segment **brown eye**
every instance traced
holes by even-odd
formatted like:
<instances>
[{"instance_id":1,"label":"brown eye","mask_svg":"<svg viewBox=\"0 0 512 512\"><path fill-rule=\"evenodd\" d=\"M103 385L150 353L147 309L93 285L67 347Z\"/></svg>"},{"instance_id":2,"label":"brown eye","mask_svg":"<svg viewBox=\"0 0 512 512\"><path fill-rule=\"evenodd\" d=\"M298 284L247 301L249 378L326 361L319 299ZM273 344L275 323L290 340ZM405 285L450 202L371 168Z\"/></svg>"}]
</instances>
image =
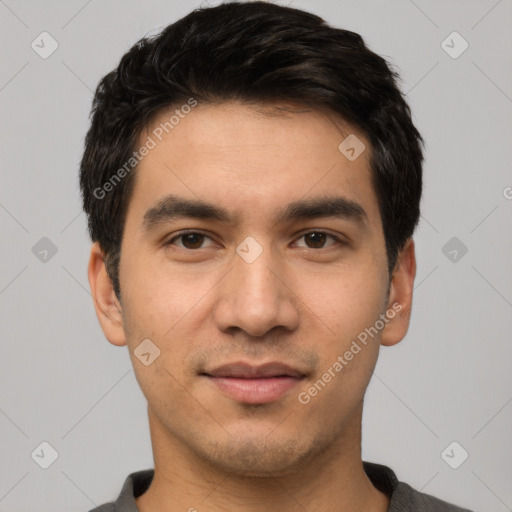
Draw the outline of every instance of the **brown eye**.
<instances>
[{"instance_id":1,"label":"brown eye","mask_svg":"<svg viewBox=\"0 0 512 512\"><path fill-rule=\"evenodd\" d=\"M195 232L187 232L178 235L174 237L165 244L168 245L174 245L175 240L181 239L182 243L179 247L186 249L192 250L196 249L200 249L205 239L209 237L201 233Z\"/></svg>"},{"instance_id":2,"label":"brown eye","mask_svg":"<svg viewBox=\"0 0 512 512\"><path fill-rule=\"evenodd\" d=\"M305 235L305 239L308 243L312 244L312 248L321 248L325 243L326 235L323 233L319 233L316 232Z\"/></svg>"},{"instance_id":3,"label":"brown eye","mask_svg":"<svg viewBox=\"0 0 512 512\"><path fill-rule=\"evenodd\" d=\"M336 242L341 243L342 242L332 235L321 231L314 231L304 234L299 238L303 238L306 242L306 248L319 249L325 248L324 245L327 239L330 238Z\"/></svg>"}]
</instances>

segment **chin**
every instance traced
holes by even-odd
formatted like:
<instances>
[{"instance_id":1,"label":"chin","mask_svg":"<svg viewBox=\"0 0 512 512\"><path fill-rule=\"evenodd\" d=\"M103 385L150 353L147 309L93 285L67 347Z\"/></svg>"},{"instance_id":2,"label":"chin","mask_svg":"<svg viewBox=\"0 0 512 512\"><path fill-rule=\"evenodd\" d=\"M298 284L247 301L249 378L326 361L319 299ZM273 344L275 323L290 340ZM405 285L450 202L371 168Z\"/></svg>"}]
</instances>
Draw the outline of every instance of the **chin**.
<instances>
[{"instance_id":1,"label":"chin","mask_svg":"<svg viewBox=\"0 0 512 512\"><path fill-rule=\"evenodd\" d=\"M265 478L293 474L303 461L309 457L313 451L299 445L296 439L267 441L247 440L238 439L233 441L228 439L225 443L211 444L208 451L202 455L209 463L227 472L232 472L240 476Z\"/></svg>"}]
</instances>

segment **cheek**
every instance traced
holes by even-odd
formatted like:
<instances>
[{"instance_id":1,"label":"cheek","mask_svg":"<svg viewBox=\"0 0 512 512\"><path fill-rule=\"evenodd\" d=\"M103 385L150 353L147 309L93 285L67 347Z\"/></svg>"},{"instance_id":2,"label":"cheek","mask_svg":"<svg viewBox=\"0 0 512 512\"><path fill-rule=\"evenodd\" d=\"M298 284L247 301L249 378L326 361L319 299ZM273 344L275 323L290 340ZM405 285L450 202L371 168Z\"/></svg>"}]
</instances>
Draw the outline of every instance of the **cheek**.
<instances>
[{"instance_id":1,"label":"cheek","mask_svg":"<svg viewBox=\"0 0 512 512\"><path fill-rule=\"evenodd\" d=\"M143 257L130 259L126 257L126 264L121 275L121 287L123 298L123 312L129 327L135 332L146 337L166 340L172 337L173 333L180 328L181 321L197 307L212 285L207 275L190 279L176 267L172 268L169 263L148 255L147 259Z\"/></svg>"},{"instance_id":2,"label":"cheek","mask_svg":"<svg viewBox=\"0 0 512 512\"><path fill-rule=\"evenodd\" d=\"M183 362L187 356L193 340L185 335L183 327L186 323L185 312L173 308L173 304L168 301L161 301L159 296L148 298L140 294L127 301L126 307L123 311L123 318L128 332L127 341L130 356L135 375L143 394L155 410L165 415L177 415L186 408L190 401L187 382L189 375L185 373ZM163 302L167 307L160 306Z\"/></svg>"},{"instance_id":3,"label":"cheek","mask_svg":"<svg viewBox=\"0 0 512 512\"><path fill-rule=\"evenodd\" d=\"M198 416L196 411L190 407L191 401L190 393L184 385L182 376L179 373L179 367L173 366L169 364L170 358L166 357L166 353L162 352L160 356L149 366L143 366L136 358L132 357L132 361L137 381L142 392L151 408L164 422L166 418L172 418L175 425L179 425L183 421L183 411L187 411L189 419L195 415Z\"/></svg>"},{"instance_id":4,"label":"cheek","mask_svg":"<svg viewBox=\"0 0 512 512\"><path fill-rule=\"evenodd\" d=\"M339 272L334 272L320 281L315 279L314 286L304 286L299 294L303 299L306 309L313 313L311 317L318 326L332 341L332 347L341 350L367 328L372 327L382 312L385 296L385 285L380 274L369 265L362 268L351 267Z\"/></svg>"},{"instance_id":5,"label":"cheek","mask_svg":"<svg viewBox=\"0 0 512 512\"><path fill-rule=\"evenodd\" d=\"M324 365L319 367L319 373L304 386L297 398L304 422L311 431L323 436L330 432L332 436L343 430L354 417L356 410L360 407L375 367L378 353L370 346L362 348L360 352L354 355L350 361L345 360L345 364L340 363L338 356L344 357L344 350L339 354L335 351L325 361Z\"/></svg>"}]
</instances>

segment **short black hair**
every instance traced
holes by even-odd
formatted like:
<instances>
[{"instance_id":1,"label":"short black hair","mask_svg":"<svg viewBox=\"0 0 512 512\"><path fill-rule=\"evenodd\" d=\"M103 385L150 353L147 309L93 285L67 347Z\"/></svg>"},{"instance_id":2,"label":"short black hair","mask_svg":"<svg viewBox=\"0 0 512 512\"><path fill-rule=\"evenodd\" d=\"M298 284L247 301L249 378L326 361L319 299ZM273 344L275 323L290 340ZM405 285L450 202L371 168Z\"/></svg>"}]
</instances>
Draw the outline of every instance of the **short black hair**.
<instances>
[{"instance_id":1,"label":"short black hair","mask_svg":"<svg viewBox=\"0 0 512 512\"><path fill-rule=\"evenodd\" d=\"M190 102L191 98L200 103L218 103L235 100L248 104L271 104L277 101L293 102L333 113L359 129L369 140L371 147L371 173L383 226L390 278L401 249L412 235L419 221L422 186L423 140L412 121L410 109L398 85L400 77L388 61L370 50L358 33L329 26L322 18L311 13L266 2L233 2L195 10L153 36L142 38L123 56L117 68L102 78L96 90L91 111L91 124L85 139L85 148L80 167L80 187L91 239L98 242L105 256L107 272L113 283L116 295L120 300L119 268L121 245L128 203L132 194L136 173L126 165L129 160L136 171L133 155L141 132L156 115L169 108Z\"/></svg>"}]
</instances>

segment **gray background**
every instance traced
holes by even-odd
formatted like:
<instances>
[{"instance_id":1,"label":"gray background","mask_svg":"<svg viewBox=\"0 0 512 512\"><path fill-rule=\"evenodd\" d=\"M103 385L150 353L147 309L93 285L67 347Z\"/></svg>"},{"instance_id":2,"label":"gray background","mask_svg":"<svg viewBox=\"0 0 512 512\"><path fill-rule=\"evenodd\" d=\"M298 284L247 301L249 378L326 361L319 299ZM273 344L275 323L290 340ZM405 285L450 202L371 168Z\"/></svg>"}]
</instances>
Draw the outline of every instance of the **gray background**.
<instances>
[{"instance_id":1,"label":"gray background","mask_svg":"<svg viewBox=\"0 0 512 512\"><path fill-rule=\"evenodd\" d=\"M510 151L512 139L512 0L454 1L399 0L375 1L295 0L291 5L317 13L336 26L360 32L372 50L388 58L401 73L416 125L427 141L422 218L416 237L418 267L411 328L405 340L397 346L383 349L366 397L363 433L363 459L390 465L401 479L419 490L479 511L512 511L512 388L511 383L512 273L512 180ZM128 472L153 467L145 401L135 379L126 347L114 347L106 341L95 316L86 273L90 245L78 193L78 170L94 87L102 76L116 66L123 53L141 36L154 33L201 4L197 1L32 1L0 0L2 66L0 70L1 146L0 222L1 226L0 319L2 328L0 369L0 511L83 512L117 497ZM30 46L43 30L49 32L60 47L43 60ZM456 30L470 45L457 59L447 54L441 43ZM33 452L49 457L39 443L48 441L59 457L47 470L40 467ZM442 457L443 450L455 440L470 456L457 470L446 464L460 462L461 447ZM39 253L46 237L57 247L56 255ZM461 49L461 40L448 41L454 52ZM443 250L452 237L459 239Z\"/></svg>"}]
</instances>

